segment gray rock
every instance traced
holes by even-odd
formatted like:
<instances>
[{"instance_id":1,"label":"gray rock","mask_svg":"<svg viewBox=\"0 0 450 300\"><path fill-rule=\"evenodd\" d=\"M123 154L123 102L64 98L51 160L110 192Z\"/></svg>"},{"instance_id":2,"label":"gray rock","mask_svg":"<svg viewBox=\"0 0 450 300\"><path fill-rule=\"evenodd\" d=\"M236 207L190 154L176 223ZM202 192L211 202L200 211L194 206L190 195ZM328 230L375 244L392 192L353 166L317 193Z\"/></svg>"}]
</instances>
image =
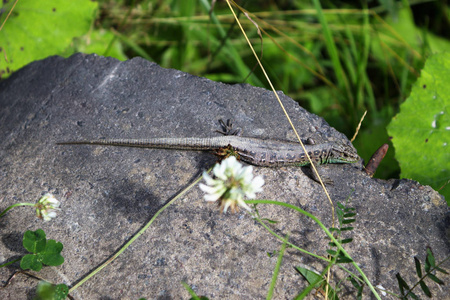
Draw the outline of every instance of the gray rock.
<instances>
[{"instance_id":1,"label":"gray rock","mask_svg":"<svg viewBox=\"0 0 450 300\"><path fill-rule=\"evenodd\" d=\"M193 76L176 70L165 69L139 58L123 62L94 55L77 54L67 59L52 57L28 65L0 84L0 170L1 210L16 202L35 202L44 192L51 192L62 201L62 211L54 221L45 223L37 219L29 208L15 208L0 220L0 264L25 253L21 243L23 232L43 228L48 238L63 242L65 262L61 267L46 267L37 275L52 282L73 285L112 255L126 242L165 204L215 162L214 155L203 152L92 146L58 146L54 142L72 139L108 138L143 138L161 136L181 137L190 136L208 137L216 135L217 120L232 118L236 126L243 128L243 135L295 140L294 135L271 91L246 85L228 85ZM189 295L180 282L185 281L199 294L214 299L260 299L266 296L278 255L267 255L280 249L281 243L245 213L220 214L216 206L204 202L202 192L195 187L161 214L146 232L115 261L72 293L76 299L188 299ZM374 285L379 285L398 293L395 275L399 271L409 284L415 283L414 255L424 261L425 248L430 245L438 262L449 255L449 210L443 198L429 187L407 180L379 180L367 177L359 164L323 166L323 172L335 182L327 188L334 203L347 201L357 212L354 230L345 235L354 239L346 248ZM331 227L331 207L320 186L304 174L304 168L288 167L273 169L255 167L253 172L264 177L266 184L259 197L294 204L317 216L327 227ZM291 243L324 257L328 241L320 228L311 220L288 209L269 205L258 205L260 215L280 222L269 226L281 236L289 234ZM294 266L307 265L321 272L325 263L288 247L284 257L275 291L275 299L291 299L305 287L306 283L295 271ZM346 139L321 118L307 112L288 97L278 92L302 138L312 137L316 143ZM32 296L36 281L20 274L4 289L0 290L0 299L22 299ZM435 296L441 300L449 296L449 276L438 275L447 285L439 287L429 284ZM356 294L350 283L344 280L342 284L341 299L354 299ZM0 270L0 279L3 285L19 267L17 263ZM336 266L333 270L333 282L343 281L345 274ZM366 298L370 291L364 287Z\"/></svg>"}]
</instances>

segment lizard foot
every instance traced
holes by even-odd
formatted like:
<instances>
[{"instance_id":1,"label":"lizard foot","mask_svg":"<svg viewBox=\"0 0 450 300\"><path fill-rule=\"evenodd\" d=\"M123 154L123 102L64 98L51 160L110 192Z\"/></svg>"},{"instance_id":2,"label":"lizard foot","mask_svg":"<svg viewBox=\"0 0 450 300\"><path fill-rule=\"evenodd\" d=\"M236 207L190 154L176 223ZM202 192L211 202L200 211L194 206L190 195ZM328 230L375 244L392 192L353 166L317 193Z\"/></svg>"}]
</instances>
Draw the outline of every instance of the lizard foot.
<instances>
[{"instance_id":1,"label":"lizard foot","mask_svg":"<svg viewBox=\"0 0 450 300\"><path fill-rule=\"evenodd\" d=\"M218 149L214 152L212 153L215 155L219 158L219 161L221 161L226 158L230 156L235 156L238 161L240 160L240 156L238 152L230 145L226 146L228 147L222 147Z\"/></svg>"},{"instance_id":2,"label":"lizard foot","mask_svg":"<svg viewBox=\"0 0 450 300\"><path fill-rule=\"evenodd\" d=\"M219 124L221 125L222 129L223 130L216 130L216 132L226 135L230 135L241 136L242 131L241 130L240 128L235 129L231 128L233 127L232 124L231 119L226 120L226 124L222 119L219 119Z\"/></svg>"}]
</instances>

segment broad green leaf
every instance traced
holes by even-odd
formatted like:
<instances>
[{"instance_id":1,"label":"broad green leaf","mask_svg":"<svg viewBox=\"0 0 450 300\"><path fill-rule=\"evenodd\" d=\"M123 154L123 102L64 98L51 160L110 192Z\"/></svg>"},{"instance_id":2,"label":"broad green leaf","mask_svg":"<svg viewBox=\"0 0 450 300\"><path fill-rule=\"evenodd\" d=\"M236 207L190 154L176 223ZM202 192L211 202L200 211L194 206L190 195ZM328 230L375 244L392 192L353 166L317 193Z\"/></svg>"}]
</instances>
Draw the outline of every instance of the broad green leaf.
<instances>
[{"instance_id":1,"label":"broad green leaf","mask_svg":"<svg viewBox=\"0 0 450 300\"><path fill-rule=\"evenodd\" d=\"M63 247L62 243L58 242L54 240L48 240L47 243L45 250L43 254L42 262L46 265L51 266L56 266L60 265L64 262L64 258L60 255L61 250L62 251Z\"/></svg>"},{"instance_id":2,"label":"broad green leaf","mask_svg":"<svg viewBox=\"0 0 450 300\"><path fill-rule=\"evenodd\" d=\"M96 2L89 0L42 0L38 1L32 0L19 0L9 18L0 32L0 46L1 50L0 61L0 77L6 77L12 72L33 61L45 58L51 55L60 55L65 52L72 42L73 38L85 34L89 29L95 17L95 13L98 6ZM1 8L3 12L0 16L0 21L2 24L15 1L2 1Z\"/></svg>"},{"instance_id":3,"label":"broad green leaf","mask_svg":"<svg viewBox=\"0 0 450 300\"><path fill-rule=\"evenodd\" d=\"M445 196L449 202L450 196L450 184L441 189L450 179L450 86L447 81L450 76L450 52L433 55L429 57L419 78L413 86L410 96L400 107L400 113L395 116L388 127L388 131L391 136L396 152L396 156L401 168L401 177L417 180L423 184L429 185Z\"/></svg>"},{"instance_id":4,"label":"broad green leaf","mask_svg":"<svg viewBox=\"0 0 450 300\"><path fill-rule=\"evenodd\" d=\"M316 288L319 288L323 280L320 274L320 273L313 271L303 267L298 266L294 268L307 280L309 284L314 284L315 289Z\"/></svg>"},{"instance_id":5,"label":"broad green leaf","mask_svg":"<svg viewBox=\"0 0 450 300\"><path fill-rule=\"evenodd\" d=\"M62 300L66 299L67 296L69 291L68 287L64 284L62 284L54 285L48 282L42 281L38 284L36 291L37 297L36 299L42 300L45 299L58 300Z\"/></svg>"},{"instance_id":6,"label":"broad green leaf","mask_svg":"<svg viewBox=\"0 0 450 300\"><path fill-rule=\"evenodd\" d=\"M42 229L38 229L35 231L31 231L29 230L25 232L23 239L23 245L25 249L32 253L36 253L40 252L44 250L46 245L46 237L45 233Z\"/></svg>"},{"instance_id":7,"label":"broad green leaf","mask_svg":"<svg viewBox=\"0 0 450 300\"><path fill-rule=\"evenodd\" d=\"M21 258L20 267L24 270L30 269L36 271L40 271L43 265L42 264L39 260L38 255L28 254Z\"/></svg>"}]
</instances>

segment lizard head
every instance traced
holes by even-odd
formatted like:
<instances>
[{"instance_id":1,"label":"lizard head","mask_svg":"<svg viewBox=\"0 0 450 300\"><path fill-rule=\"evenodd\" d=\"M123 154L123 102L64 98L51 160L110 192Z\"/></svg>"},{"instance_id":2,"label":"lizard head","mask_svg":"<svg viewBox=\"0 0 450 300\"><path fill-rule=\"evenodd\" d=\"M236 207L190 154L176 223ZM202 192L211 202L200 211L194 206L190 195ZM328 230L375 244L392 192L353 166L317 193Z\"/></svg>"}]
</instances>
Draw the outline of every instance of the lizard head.
<instances>
[{"instance_id":1,"label":"lizard head","mask_svg":"<svg viewBox=\"0 0 450 300\"><path fill-rule=\"evenodd\" d=\"M339 144L334 144L331 149L331 150L330 154L328 158L328 162L333 163L352 163L356 162L360 160L360 158L357 153L353 146L349 145L342 144L338 145Z\"/></svg>"}]
</instances>

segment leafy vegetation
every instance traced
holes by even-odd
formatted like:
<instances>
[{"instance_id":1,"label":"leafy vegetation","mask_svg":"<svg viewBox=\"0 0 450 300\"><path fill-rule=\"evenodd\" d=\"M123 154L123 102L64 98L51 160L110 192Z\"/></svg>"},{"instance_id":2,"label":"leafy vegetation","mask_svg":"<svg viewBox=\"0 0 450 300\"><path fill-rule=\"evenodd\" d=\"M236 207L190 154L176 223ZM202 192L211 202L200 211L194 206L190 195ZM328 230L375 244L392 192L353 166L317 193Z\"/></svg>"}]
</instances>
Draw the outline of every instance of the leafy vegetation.
<instances>
[{"instance_id":1,"label":"leafy vegetation","mask_svg":"<svg viewBox=\"0 0 450 300\"><path fill-rule=\"evenodd\" d=\"M449 124L448 111L449 98L445 81L449 76L449 54L438 54L449 48L447 6L444 2L420 3L411 6L406 2L380 1L371 7L366 5L354 6L353 2L339 2L339 9L329 2L309 1L244 1L234 8L276 87L313 112L324 117L333 126L351 137L365 109L369 111L355 144L361 156L367 160L374 151L393 136L398 158L402 166L401 174L437 188L448 184L449 176L447 142ZM2 1L0 20L0 75L4 78L26 64L51 55L68 56L78 51L114 57L123 60L136 56L141 56L158 64L222 82L236 83L244 81L254 85L269 88L260 69L255 67L255 61L225 3L216 1L213 8L207 0L162 1L108 0L93 1L45 0L40 1L22 0L18 1ZM339 285L332 286L325 278L326 272L334 265L352 264L361 274L350 274L349 279L361 297L365 284L377 298L379 296L362 271L342 246L352 242L352 238L341 238L341 234L353 230L354 210L339 203L337 209L339 227L328 230L312 215L294 206L274 201L252 200L247 203L272 204L288 207L314 220L330 238L329 259L308 253L329 263L321 273L301 266L296 268L310 284L304 295L314 288L327 290L327 296L337 300ZM42 229L24 234L24 247L32 253L22 257L21 268L39 271L43 264L57 266L63 262L61 244L47 239ZM425 267L415 258L416 273L419 279L412 289L398 273L399 298L419 297L412 292L419 285L426 296L432 295L425 278L442 285L436 273L448 273L437 265L431 250L427 249ZM116 258L141 234L150 226L159 213L176 200L178 195L157 212L146 226L107 262L72 287L71 292ZM63 299L70 291L65 285L41 284L37 294ZM378 176L385 178L397 176L399 170L394 161L392 148L379 168ZM431 6L434 14L425 27L417 7L423 5ZM277 236L283 243L279 256L278 269L286 247L293 247L306 254L308 252ZM387 134L386 127L410 93L409 99L401 107L401 113L392 121ZM273 234L262 218L255 218ZM194 299L199 298L189 287L185 285ZM271 286L273 290L277 273L276 268ZM424 155L432 158L424 164ZM443 193L448 197L448 185ZM430 55L424 69L420 71Z\"/></svg>"},{"instance_id":2,"label":"leafy vegetation","mask_svg":"<svg viewBox=\"0 0 450 300\"><path fill-rule=\"evenodd\" d=\"M23 238L23 245L27 250L34 254L28 254L23 257L20 263L21 269L31 269L37 271L41 270L43 264L50 266L56 266L60 265L64 262L64 258L60 254L63 248L62 244L53 240L47 240L45 233L42 229L38 229L35 231L26 231Z\"/></svg>"},{"instance_id":3,"label":"leafy vegetation","mask_svg":"<svg viewBox=\"0 0 450 300\"><path fill-rule=\"evenodd\" d=\"M335 128L351 137L365 109L369 113L354 144L366 162L373 152L384 143L390 143L386 127L398 110L398 106L409 94L411 85L417 78L427 56L450 48L447 38L450 21L445 13L448 8L444 2L416 3L410 6L407 2L382 1L370 3L371 7L340 1L339 8L330 2L306 1L284 2L244 1L235 9L244 27L277 89L282 90L309 110L323 117ZM0 67L3 77L27 63L51 55L68 56L77 51L115 57L122 60L139 55L164 67L173 68L222 82L236 83L244 81L257 86L268 86L234 20L225 1L214 2L213 8L207 0L164 1L102 0L95 2L84 0L75 2L66 0L40 1L21 0L0 32L0 46L3 52ZM381 178L398 177L399 169L394 159L394 148L390 148L376 175ZM3 3L2 11L9 11L15 1ZM420 11L430 11L433 19L425 19ZM1 14L0 20L3 24L7 14ZM433 31L425 30L424 23Z\"/></svg>"},{"instance_id":4,"label":"leafy vegetation","mask_svg":"<svg viewBox=\"0 0 450 300\"><path fill-rule=\"evenodd\" d=\"M331 267L336 264L342 264L353 263L353 261L350 257L339 250L336 242L330 242L329 245L331 248L327 250L327 252L331 261L328 266L321 273L304 266L297 266L296 269L308 282L310 285L296 298L301 298L307 296L312 289L316 289L322 293L327 295L329 299L338 299L338 294L340 290L339 286L332 287L329 279L325 278L325 274L331 270ZM354 208L349 207L337 201L336 206L337 206L336 213L338 218L339 228L330 228L330 232L333 232L340 244L347 244L352 242L353 238L342 238L342 234L351 232L354 228L349 225L355 222L356 213ZM350 280L357 290L358 297L362 297L363 287L354 277L354 275L349 275L348 280ZM359 282L363 282L363 280L358 277Z\"/></svg>"},{"instance_id":5,"label":"leafy vegetation","mask_svg":"<svg viewBox=\"0 0 450 300\"><path fill-rule=\"evenodd\" d=\"M411 289L405 281L398 272L396 276L398 283L399 288L401 295L401 299L420 299L412 290L418 286L420 286L422 290L427 297L432 298L432 294L428 286L425 281L426 278L428 278L441 286L445 283L435 275L438 272L449 275L449 273L445 270L438 266L450 258L447 258L442 262L436 265L434 256L432 252L431 248L427 248L426 253L425 265L424 269L425 273L423 273L422 265L417 257L414 257L414 260L416 268L416 273L419 279Z\"/></svg>"},{"instance_id":6,"label":"leafy vegetation","mask_svg":"<svg viewBox=\"0 0 450 300\"><path fill-rule=\"evenodd\" d=\"M28 0L22 0L17 3L14 1L3 1L2 6L2 12L11 12L9 19L5 22L8 13L1 13L0 18L1 24L5 23L0 32L0 44L2 56L0 54L0 78L4 77L33 61L45 58L51 55L62 55L66 53L71 55L72 51L68 51L69 46L73 43L73 38L86 34L95 18L98 3L87 0L72 1L62 0L44 0L40 1Z\"/></svg>"},{"instance_id":7,"label":"leafy vegetation","mask_svg":"<svg viewBox=\"0 0 450 300\"><path fill-rule=\"evenodd\" d=\"M415 179L423 184L427 184L440 191L446 198L450 206L450 185L447 184L450 179L450 114L450 89L445 79L450 77L450 53L443 52L429 57L419 79L413 86L410 96L401 106L400 112L392 121L388 128L390 134L397 151L397 157L401 167L401 177Z\"/></svg>"},{"instance_id":8,"label":"leafy vegetation","mask_svg":"<svg viewBox=\"0 0 450 300\"><path fill-rule=\"evenodd\" d=\"M60 284L56 285L43 281L41 281L38 285L36 292L36 300L63 300L67 298L69 289L68 289L67 285L63 284Z\"/></svg>"}]
</instances>

